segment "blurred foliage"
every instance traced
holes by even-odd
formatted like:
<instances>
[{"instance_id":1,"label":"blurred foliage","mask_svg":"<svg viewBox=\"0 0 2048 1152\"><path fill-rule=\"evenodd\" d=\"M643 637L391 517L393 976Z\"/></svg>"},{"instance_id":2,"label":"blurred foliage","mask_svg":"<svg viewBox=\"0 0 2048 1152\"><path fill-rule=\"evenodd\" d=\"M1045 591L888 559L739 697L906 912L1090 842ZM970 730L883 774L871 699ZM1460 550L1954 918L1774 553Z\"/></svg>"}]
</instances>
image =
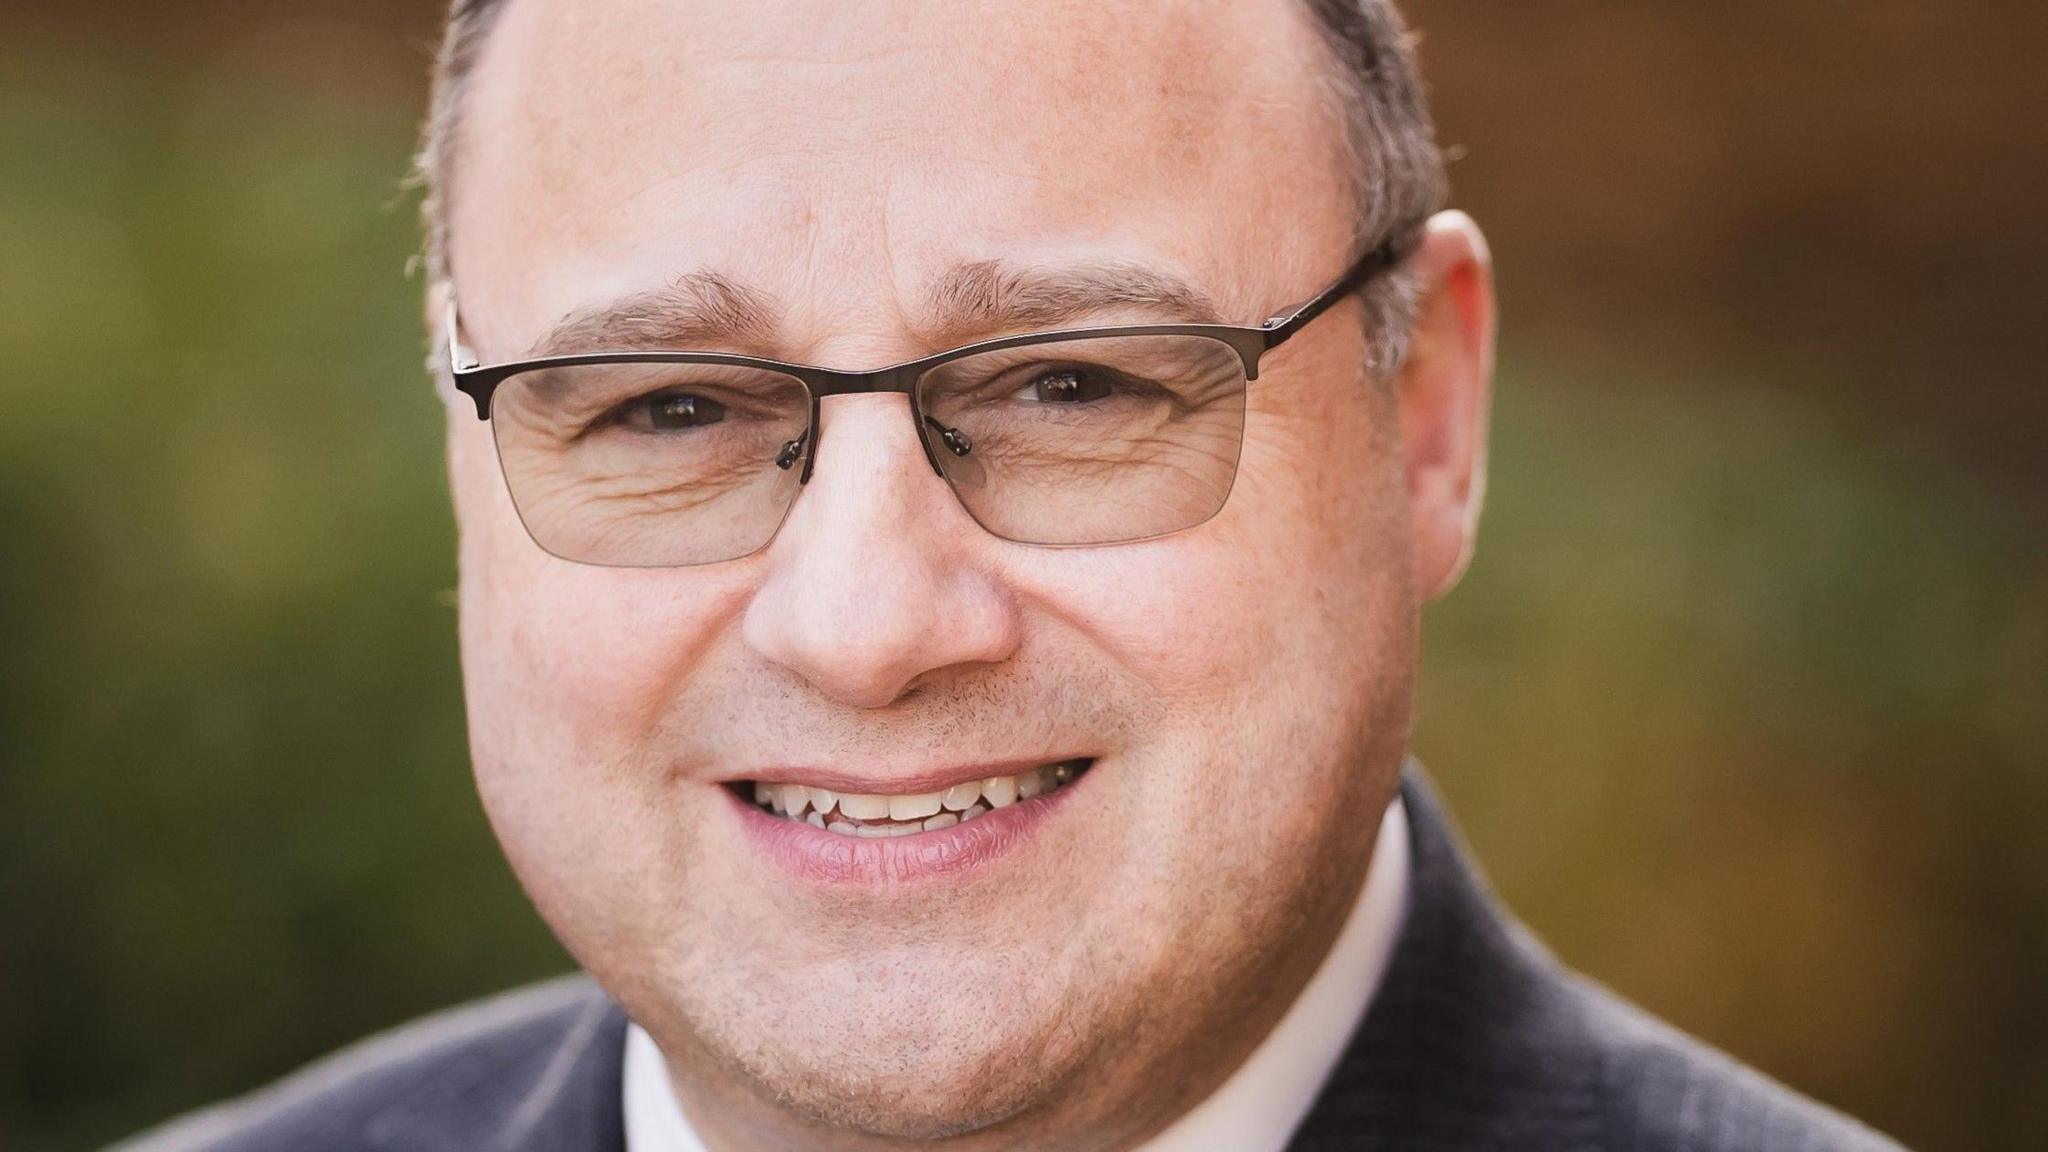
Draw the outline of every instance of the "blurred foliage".
<instances>
[{"instance_id":1,"label":"blurred foliage","mask_svg":"<svg viewBox=\"0 0 2048 1152\"><path fill-rule=\"evenodd\" d=\"M497 857L467 778L438 407L421 368L412 200L399 189L418 106L416 58L334 27L255 25L250 33L179 50L51 33L0 38L0 808L0 1143L19 1152L79 1150L269 1078L369 1030L567 966ZM2048 496L1936 445L1877 437L1787 364L1709 360L1692 373L1602 366L1591 379L1511 337L1498 402L1491 497L1478 562L1460 592L1429 613L1419 741L1502 892L1570 962L1772 1072L1931 1151L2034 1148L2048 1121L2048 567Z\"/></svg>"},{"instance_id":2,"label":"blurred foliage","mask_svg":"<svg viewBox=\"0 0 2048 1152\"><path fill-rule=\"evenodd\" d=\"M89 1147L147 1121L265 1078L397 1018L567 966L497 857L468 780L454 636L452 537L441 470L438 404L423 374L417 287L403 276L415 240L409 200L400 194L414 114L406 92L307 91L236 57L206 69L168 69L70 43L1 42L8 95L0 104L0 344L9 354L0 392L0 822L0 1111L20 1152Z\"/></svg>"},{"instance_id":3,"label":"blurred foliage","mask_svg":"<svg viewBox=\"0 0 2048 1152\"><path fill-rule=\"evenodd\" d=\"M1762 382L1590 384L1509 370L1501 384L1489 505L1477 563L1458 593L1428 614L1418 743L1507 900L1570 962L1757 1065L1926 1149L2034 1149L2048 1120L2048 613L2048 516L1933 460L1901 458L1839 432L1825 414Z\"/></svg>"}]
</instances>

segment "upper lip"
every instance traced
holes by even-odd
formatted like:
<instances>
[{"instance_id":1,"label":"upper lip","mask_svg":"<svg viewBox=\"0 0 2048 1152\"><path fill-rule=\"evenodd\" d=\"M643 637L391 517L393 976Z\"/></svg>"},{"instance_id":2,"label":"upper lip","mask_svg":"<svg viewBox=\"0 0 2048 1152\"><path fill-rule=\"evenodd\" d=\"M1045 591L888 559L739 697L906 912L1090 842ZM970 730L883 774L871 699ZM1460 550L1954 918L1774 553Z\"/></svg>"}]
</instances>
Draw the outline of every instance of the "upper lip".
<instances>
[{"instance_id":1,"label":"upper lip","mask_svg":"<svg viewBox=\"0 0 2048 1152\"><path fill-rule=\"evenodd\" d=\"M863 795L913 795L944 791L958 784L1018 774L1034 768L1091 757L1053 754L1048 756L914 769L884 769L864 770L842 766L810 765L785 765L767 766L725 779L723 783L756 782L798 784L824 788L837 793Z\"/></svg>"}]
</instances>

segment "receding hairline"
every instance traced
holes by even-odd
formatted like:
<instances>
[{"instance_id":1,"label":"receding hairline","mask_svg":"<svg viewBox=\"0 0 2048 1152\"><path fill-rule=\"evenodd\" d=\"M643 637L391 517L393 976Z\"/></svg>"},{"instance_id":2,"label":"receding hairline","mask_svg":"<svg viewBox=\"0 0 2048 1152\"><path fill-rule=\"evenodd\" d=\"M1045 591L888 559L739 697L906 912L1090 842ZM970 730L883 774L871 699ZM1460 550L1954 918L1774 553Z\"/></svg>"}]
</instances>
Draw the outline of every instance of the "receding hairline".
<instances>
[{"instance_id":1,"label":"receding hairline","mask_svg":"<svg viewBox=\"0 0 2048 1152\"><path fill-rule=\"evenodd\" d=\"M1299 0L1308 7L1331 65L1320 79L1341 108L1348 173L1354 185L1359 249L1381 244L1443 207L1448 186L1416 63L1415 39L1391 0ZM425 263L432 285L446 285L450 277L450 203L459 175L456 165L464 99L496 18L510 0L452 0L433 66L430 105L416 159L415 178L424 191L421 207ZM1370 331L1386 337L1374 347L1372 370L1382 374L1400 362L1414 307L1413 284L1399 271L1371 285L1363 294Z\"/></svg>"}]
</instances>

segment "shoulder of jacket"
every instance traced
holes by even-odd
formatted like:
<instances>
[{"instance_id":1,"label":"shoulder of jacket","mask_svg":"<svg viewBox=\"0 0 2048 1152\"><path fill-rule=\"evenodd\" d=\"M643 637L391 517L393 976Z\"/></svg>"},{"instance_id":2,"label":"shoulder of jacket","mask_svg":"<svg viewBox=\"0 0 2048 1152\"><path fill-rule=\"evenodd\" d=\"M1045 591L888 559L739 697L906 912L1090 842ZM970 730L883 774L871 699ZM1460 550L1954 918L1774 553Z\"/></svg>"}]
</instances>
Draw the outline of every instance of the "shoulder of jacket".
<instances>
[{"instance_id":1,"label":"shoulder of jacket","mask_svg":"<svg viewBox=\"0 0 2048 1152\"><path fill-rule=\"evenodd\" d=\"M1612 1152L1904 1152L1901 1146L1865 1125L1799 1093L1700 1040L1683 1033L1587 979L1574 975L1590 1043L1600 1062L1607 1143Z\"/></svg>"},{"instance_id":2,"label":"shoulder of jacket","mask_svg":"<svg viewBox=\"0 0 2048 1152\"><path fill-rule=\"evenodd\" d=\"M528 986L431 1014L350 1045L269 1086L173 1120L111 1148L108 1152L347 1152L372 1147L378 1120L390 1104L454 1065L496 1064L550 1048L584 1016L609 1002L588 976L576 975Z\"/></svg>"}]
</instances>

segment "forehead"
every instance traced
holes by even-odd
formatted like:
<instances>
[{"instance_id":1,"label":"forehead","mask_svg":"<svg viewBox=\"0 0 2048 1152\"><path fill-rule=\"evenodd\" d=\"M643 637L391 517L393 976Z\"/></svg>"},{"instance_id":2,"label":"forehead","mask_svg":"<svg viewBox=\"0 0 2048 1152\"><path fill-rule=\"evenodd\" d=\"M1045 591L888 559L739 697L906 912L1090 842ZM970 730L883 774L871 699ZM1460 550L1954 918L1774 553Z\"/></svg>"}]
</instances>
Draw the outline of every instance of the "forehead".
<instances>
[{"instance_id":1,"label":"forehead","mask_svg":"<svg viewBox=\"0 0 2048 1152\"><path fill-rule=\"evenodd\" d=\"M953 262L999 258L1027 262L1087 256L1172 265L1208 282L1222 305L1264 265L1301 263L1303 242L1341 247L1349 222L1342 140L1315 31L1299 0L1195 3L1095 0L1082 3L946 2L508 0L466 94L450 206L453 272L467 302L487 300L515 326L538 324L596 300L707 269L832 309L834 297L900 298ZM1318 270L1345 257L1333 250L1308 256Z\"/></svg>"}]
</instances>

